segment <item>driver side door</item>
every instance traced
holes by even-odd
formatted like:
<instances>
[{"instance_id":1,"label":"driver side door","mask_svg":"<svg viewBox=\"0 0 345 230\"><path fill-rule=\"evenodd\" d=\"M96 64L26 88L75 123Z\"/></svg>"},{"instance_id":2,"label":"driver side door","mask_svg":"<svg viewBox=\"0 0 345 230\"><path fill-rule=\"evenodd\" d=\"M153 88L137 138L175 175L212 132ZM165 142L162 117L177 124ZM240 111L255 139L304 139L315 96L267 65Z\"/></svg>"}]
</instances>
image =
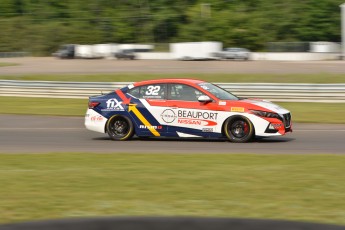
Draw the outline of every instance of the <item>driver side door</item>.
<instances>
[{"instance_id":1,"label":"driver side door","mask_svg":"<svg viewBox=\"0 0 345 230\"><path fill-rule=\"evenodd\" d=\"M179 136L186 134L187 135L192 135L201 136L207 132L213 132L217 124L217 120L218 112L216 111L218 106L214 100L206 103L197 101L199 97L205 94L196 88L189 85L183 84L173 83L168 85L168 93L167 97L166 104L169 108L166 114L162 114L162 118L168 123L168 133L172 133L177 132Z\"/></svg>"}]
</instances>

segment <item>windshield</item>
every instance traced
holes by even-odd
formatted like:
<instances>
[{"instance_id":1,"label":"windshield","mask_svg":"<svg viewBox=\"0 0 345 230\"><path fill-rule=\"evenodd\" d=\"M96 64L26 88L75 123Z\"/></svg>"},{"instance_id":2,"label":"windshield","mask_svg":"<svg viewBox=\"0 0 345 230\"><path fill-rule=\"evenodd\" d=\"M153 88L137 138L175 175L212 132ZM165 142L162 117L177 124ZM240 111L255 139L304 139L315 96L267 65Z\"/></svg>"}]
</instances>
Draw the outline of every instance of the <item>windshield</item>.
<instances>
[{"instance_id":1,"label":"windshield","mask_svg":"<svg viewBox=\"0 0 345 230\"><path fill-rule=\"evenodd\" d=\"M199 83L198 85L202 88L206 90L218 98L218 99L223 100L239 100L236 96L221 88L217 86L210 83L205 82L203 83Z\"/></svg>"}]
</instances>

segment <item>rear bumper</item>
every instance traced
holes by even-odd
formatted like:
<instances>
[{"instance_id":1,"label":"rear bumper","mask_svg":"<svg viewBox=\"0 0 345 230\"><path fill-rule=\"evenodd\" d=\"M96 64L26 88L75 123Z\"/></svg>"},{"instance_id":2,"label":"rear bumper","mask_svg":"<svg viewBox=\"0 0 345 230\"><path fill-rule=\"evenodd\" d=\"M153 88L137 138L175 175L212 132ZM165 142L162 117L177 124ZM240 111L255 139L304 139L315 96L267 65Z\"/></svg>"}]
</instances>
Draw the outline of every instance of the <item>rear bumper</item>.
<instances>
[{"instance_id":1,"label":"rear bumper","mask_svg":"<svg viewBox=\"0 0 345 230\"><path fill-rule=\"evenodd\" d=\"M103 116L92 109L88 109L85 116L85 121L84 123L86 128L89 130L101 133L105 133L105 126L107 122L108 119Z\"/></svg>"}]
</instances>

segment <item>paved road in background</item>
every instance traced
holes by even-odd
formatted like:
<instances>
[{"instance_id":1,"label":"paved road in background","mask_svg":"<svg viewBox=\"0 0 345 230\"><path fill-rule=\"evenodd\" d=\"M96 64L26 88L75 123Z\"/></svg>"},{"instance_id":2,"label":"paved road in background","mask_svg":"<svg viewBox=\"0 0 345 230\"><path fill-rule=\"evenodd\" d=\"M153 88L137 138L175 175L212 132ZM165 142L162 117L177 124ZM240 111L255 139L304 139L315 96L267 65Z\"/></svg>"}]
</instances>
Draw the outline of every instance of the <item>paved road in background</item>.
<instances>
[{"instance_id":1,"label":"paved road in background","mask_svg":"<svg viewBox=\"0 0 345 230\"><path fill-rule=\"evenodd\" d=\"M102 59L90 60L82 59L62 60L51 57L37 58L27 57L29 58L1 58L1 62L17 63L20 65L14 66L0 67L0 75L40 74L73 74L120 73L244 73L255 74L259 73L263 74L268 73L284 74L293 73L298 73L302 74L311 73L345 73L345 61L300 61L296 62L270 61L184 61L162 60L134 60L134 61L110 59Z\"/></svg>"},{"instance_id":2,"label":"paved road in background","mask_svg":"<svg viewBox=\"0 0 345 230\"><path fill-rule=\"evenodd\" d=\"M231 143L226 141L198 139L189 140L187 139L147 139L145 140L137 138L126 142L119 142L111 141L106 134L101 134L86 130L83 124L83 117L61 117L39 116L11 115L0 115L0 153L36 153L59 152L85 152L104 153L119 152L142 153L252 153L291 154L330 153L345 154L345 125L309 124L294 124L294 132L283 137L268 138L250 143Z\"/></svg>"}]
</instances>

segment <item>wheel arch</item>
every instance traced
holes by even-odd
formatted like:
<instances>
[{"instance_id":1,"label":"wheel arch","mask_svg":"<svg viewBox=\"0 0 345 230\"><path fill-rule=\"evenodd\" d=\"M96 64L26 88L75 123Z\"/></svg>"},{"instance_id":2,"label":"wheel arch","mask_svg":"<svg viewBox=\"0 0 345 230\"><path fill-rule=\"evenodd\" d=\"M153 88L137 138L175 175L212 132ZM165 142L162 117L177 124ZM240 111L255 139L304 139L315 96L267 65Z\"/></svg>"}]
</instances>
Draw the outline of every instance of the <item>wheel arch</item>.
<instances>
[{"instance_id":1,"label":"wheel arch","mask_svg":"<svg viewBox=\"0 0 345 230\"><path fill-rule=\"evenodd\" d=\"M112 114L106 122L104 128L104 132L107 133L107 129L109 121L114 117L117 116L127 117L132 123L134 127L133 126L134 130L134 134L136 134L137 125L136 123L130 115L122 114Z\"/></svg>"},{"instance_id":2,"label":"wheel arch","mask_svg":"<svg viewBox=\"0 0 345 230\"><path fill-rule=\"evenodd\" d=\"M251 119L245 116L238 114L230 116L227 119L226 118L222 124L221 132L223 137L226 137L225 130L225 126L226 122L228 122L230 120L238 118L242 118L243 120L243 118L247 120L252 124L253 130L253 137L257 136L256 135L255 127L253 121L252 123Z\"/></svg>"}]
</instances>

